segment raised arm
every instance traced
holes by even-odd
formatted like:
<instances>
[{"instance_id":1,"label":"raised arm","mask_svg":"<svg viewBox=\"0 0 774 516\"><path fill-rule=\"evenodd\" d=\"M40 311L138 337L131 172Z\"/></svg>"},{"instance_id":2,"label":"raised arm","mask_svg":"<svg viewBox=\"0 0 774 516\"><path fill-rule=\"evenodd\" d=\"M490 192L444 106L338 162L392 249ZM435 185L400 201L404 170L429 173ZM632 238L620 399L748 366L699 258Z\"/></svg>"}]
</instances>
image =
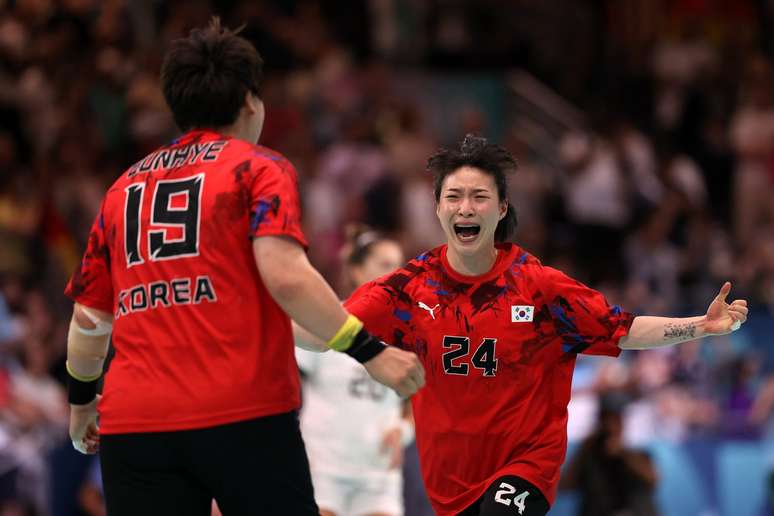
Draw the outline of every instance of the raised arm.
<instances>
[{"instance_id":1,"label":"raised arm","mask_svg":"<svg viewBox=\"0 0 774 516\"><path fill-rule=\"evenodd\" d=\"M618 345L623 349L647 349L667 346L712 335L722 335L737 330L747 319L748 309L746 300L734 300L730 304L725 301L731 289L731 282L726 282L709 306L706 315L683 318L677 318L646 316L640 316L635 318L627 336L621 338Z\"/></svg>"}]
</instances>

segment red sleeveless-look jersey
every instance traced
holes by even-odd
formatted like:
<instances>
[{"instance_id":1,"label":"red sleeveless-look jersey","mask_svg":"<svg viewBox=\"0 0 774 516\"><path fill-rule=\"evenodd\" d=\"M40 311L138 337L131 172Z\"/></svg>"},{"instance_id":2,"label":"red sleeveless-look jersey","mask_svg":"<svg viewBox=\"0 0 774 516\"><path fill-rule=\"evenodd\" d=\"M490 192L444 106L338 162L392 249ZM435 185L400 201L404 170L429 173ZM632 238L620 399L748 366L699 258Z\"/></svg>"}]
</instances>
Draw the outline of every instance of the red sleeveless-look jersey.
<instances>
[{"instance_id":1,"label":"red sleeveless-look jersey","mask_svg":"<svg viewBox=\"0 0 774 516\"><path fill-rule=\"evenodd\" d=\"M93 226L82 263L69 282L65 293L80 304L115 314L112 341L116 353L106 374L103 395L98 407L102 434L180 430L206 427L289 411L300 406L299 382L294 354L290 321L265 288L257 270L252 249L252 238L269 235L286 235L307 246L301 227L296 171L286 159L272 150L208 131L195 130L152 153L125 172L108 191Z\"/></svg>"},{"instance_id":2,"label":"red sleeveless-look jersey","mask_svg":"<svg viewBox=\"0 0 774 516\"><path fill-rule=\"evenodd\" d=\"M609 304L600 293L539 262L514 244L498 244L499 255L491 272L477 277L461 276L453 271L446 260L446 245L415 258L402 269L359 288L346 303L347 309L363 320L368 330L386 342L417 353L426 369L426 385L412 398L421 468L428 494L438 515L455 514L476 501L499 475L517 475L536 485L553 504L561 465L565 457L567 413L576 354L582 353L618 356L618 339L627 334L634 317Z\"/></svg>"}]
</instances>

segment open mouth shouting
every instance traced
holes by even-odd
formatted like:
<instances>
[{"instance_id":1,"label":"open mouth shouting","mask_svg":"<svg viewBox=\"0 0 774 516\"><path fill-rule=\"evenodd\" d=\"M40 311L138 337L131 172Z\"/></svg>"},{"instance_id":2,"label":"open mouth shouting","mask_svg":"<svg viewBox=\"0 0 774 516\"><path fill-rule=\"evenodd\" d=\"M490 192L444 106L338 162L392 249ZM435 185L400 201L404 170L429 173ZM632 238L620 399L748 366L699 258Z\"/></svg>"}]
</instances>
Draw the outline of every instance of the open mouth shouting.
<instances>
[{"instance_id":1,"label":"open mouth shouting","mask_svg":"<svg viewBox=\"0 0 774 516\"><path fill-rule=\"evenodd\" d=\"M460 241L464 243L471 242L475 241L479 234L481 229L478 224L458 223L460 224L454 224L454 230L457 237Z\"/></svg>"}]
</instances>

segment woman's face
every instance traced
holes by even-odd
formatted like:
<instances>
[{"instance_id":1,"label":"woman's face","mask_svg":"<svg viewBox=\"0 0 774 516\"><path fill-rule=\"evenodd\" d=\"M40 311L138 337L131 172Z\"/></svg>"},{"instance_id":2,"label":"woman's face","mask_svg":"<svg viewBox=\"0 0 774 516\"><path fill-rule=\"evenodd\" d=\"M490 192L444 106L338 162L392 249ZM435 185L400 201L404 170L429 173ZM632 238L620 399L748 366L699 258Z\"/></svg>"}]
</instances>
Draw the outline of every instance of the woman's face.
<instances>
[{"instance_id":1,"label":"woman's face","mask_svg":"<svg viewBox=\"0 0 774 516\"><path fill-rule=\"evenodd\" d=\"M448 250L462 256L477 256L490 252L494 245L494 236L498 222L506 215L507 203L500 200L494 179L491 175L473 167L465 166L449 174L443 181L437 208L438 217L447 239Z\"/></svg>"},{"instance_id":2,"label":"woman's face","mask_svg":"<svg viewBox=\"0 0 774 516\"><path fill-rule=\"evenodd\" d=\"M391 240L382 240L373 244L368 255L362 264L351 266L352 279L358 287L359 286L389 273L400 267L404 264L404 255L399 245L395 242Z\"/></svg>"}]
</instances>

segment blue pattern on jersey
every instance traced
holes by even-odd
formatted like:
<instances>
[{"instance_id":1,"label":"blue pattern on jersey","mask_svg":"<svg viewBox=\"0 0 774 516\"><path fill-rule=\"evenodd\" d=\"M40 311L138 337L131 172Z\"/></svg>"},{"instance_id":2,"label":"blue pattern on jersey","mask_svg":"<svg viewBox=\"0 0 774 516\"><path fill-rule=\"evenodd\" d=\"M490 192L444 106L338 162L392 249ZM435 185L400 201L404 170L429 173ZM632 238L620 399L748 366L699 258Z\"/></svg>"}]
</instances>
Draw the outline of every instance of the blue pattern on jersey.
<instances>
[{"instance_id":1,"label":"blue pattern on jersey","mask_svg":"<svg viewBox=\"0 0 774 516\"><path fill-rule=\"evenodd\" d=\"M406 322L410 320L412 316L411 317L411 312L398 309L395 309L393 313L394 316L400 320L404 322Z\"/></svg>"},{"instance_id":2,"label":"blue pattern on jersey","mask_svg":"<svg viewBox=\"0 0 774 516\"><path fill-rule=\"evenodd\" d=\"M268 159L271 161L275 161L276 162L281 160L282 158L279 156L272 155L260 152L261 151L254 151L253 154L254 156L261 157Z\"/></svg>"},{"instance_id":3,"label":"blue pattern on jersey","mask_svg":"<svg viewBox=\"0 0 774 516\"><path fill-rule=\"evenodd\" d=\"M268 214L272 209L272 202L264 199L259 200L252 218L251 223L251 232L255 232L258 228L265 220Z\"/></svg>"},{"instance_id":4,"label":"blue pattern on jersey","mask_svg":"<svg viewBox=\"0 0 774 516\"><path fill-rule=\"evenodd\" d=\"M564 352L579 352L588 347L587 339L579 334L576 326L563 307L557 304L550 304L549 308L551 315L557 322L557 333L562 337L563 341L562 347Z\"/></svg>"}]
</instances>

